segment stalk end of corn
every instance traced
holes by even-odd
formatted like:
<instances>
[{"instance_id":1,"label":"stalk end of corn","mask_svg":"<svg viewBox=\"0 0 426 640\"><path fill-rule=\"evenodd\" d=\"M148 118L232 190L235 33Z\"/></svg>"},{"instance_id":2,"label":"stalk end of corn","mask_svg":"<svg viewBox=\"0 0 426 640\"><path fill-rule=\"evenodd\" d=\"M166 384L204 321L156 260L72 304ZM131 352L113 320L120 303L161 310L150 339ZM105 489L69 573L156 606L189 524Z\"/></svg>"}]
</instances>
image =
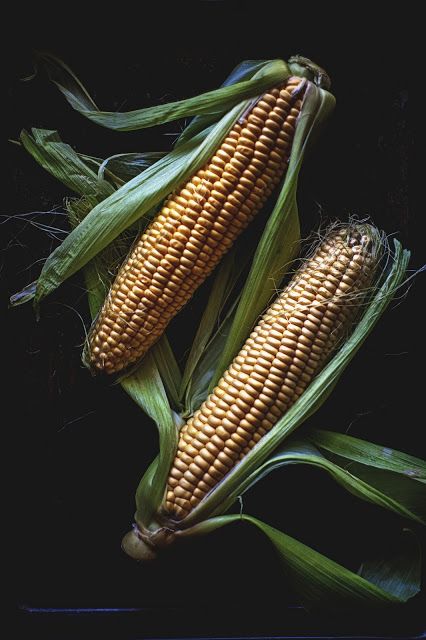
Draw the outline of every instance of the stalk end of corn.
<instances>
[{"instance_id":1,"label":"stalk end of corn","mask_svg":"<svg viewBox=\"0 0 426 640\"><path fill-rule=\"evenodd\" d=\"M122 538L122 548L125 553L133 559L139 562L147 562L155 560L157 558L157 554L154 548L143 540L138 533L136 529L132 529Z\"/></svg>"},{"instance_id":2,"label":"stalk end of corn","mask_svg":"<svg viewBox=\"0 0 426 640\"><path fill-rule=\"evenodd\" d=\"M134 524L132 530L125 535L122 540L122 548L125 553L133 559L140 562L149 562L156 559L159 551L167 547L175 541L177 532L171 525L163 526L158 519L157 521L151 523L149 528L137 523Z\"/></svg>"}]
</instances>

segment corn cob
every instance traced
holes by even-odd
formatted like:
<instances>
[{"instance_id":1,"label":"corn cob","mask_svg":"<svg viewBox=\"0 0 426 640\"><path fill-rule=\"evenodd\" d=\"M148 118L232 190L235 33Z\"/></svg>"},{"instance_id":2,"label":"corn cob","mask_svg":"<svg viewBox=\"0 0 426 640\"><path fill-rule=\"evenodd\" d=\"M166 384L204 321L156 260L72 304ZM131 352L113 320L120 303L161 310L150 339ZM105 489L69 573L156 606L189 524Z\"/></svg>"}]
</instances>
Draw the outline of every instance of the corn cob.
<instances>
[{"instance_id":1,"label":"corn cob","mask_svg":"<svg viewBox=\"0 0 426 640\"><path fill-rule=\"evenodd\" d=\"M171 195L155 219L137 241L125 262L120 269L89 336L85 358L92 370L115 373L138 361L159 338L170 321L186 303L259 210L281 179L287 167L298 116L301 109L306 80L291 76L284 84L265 93L252 109L237 122L209 162L178 192Z\"/></svg>"},{"instance_id":2,"label":"corn cob","mask_svg":"<svg viewBox=\"0 0 426 640\"><path fill-rule=\"evenodd\" d=\"M177 453L170 472L162 515L171 520L183 519L256 444L301 395L314 376L318 373L351 326L373 277L378 258L376 239L368 225L349 225L329 233L314 253L303 265L262 318L207 400L181 430Z\"/></svg>"}]
</instances>

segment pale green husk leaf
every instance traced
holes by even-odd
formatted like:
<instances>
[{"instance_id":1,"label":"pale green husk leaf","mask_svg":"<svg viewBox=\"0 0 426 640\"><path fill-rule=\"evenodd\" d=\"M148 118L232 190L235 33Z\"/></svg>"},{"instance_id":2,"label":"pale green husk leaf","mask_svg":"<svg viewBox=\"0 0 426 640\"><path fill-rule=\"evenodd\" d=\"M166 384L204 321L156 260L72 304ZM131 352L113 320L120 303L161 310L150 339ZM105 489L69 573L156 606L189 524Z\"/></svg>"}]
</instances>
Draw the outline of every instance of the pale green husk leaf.
<instances>
[{"instance_id":1,"label":"pale green husk leaf","mask_svg":"<svg viewBox=\"0 0 426 640\"><path fill-rule=\"evenodd\" d=\"M426 491L424 487L413 479L407 479L403 471L391 472L394 476L394 484L389 481L389 472L393 465L391 461L388 467L384 464L380 469L371 464L367 453L362 467L366 467L364 473L359 471L359 466L348 465L348 460L338 462L334 459L329 458L310 442L308 438L291 438L278 448L276 452L271 456L251 474L245 480L236 491L230 494L222 506L224 512L235 503L236 499L271 472L289 465L300 464L306 464L322 469L347 490L359 498L363 499L394 512L405 518L421 523L426 525ZM391 449L389 454L395 458L405 455L401 452ZM423 472L426 468L426 463L419 460L419 464L423 466ZM361 445L370 445L368 442L360 441ZM285 483L285 476L281 475L282 479Z\"/></svg>"},{"instance_id":2,"label":"pale green husk leaf","mask_svg":"<svg viewBox=\"0 0 426 640\"><path fill-rule=\"evenodd\" d=\"M396 557L363 563L358 574L348 569L292 537L251 516L243 514L217 517L207 520L187 531L185 535L199 535L209 533L225 525L240 522L248 522L262 531L274 546L287 578L307 608L341 611L356 607L368 608L402 604L418 593L420 589L420 573L421 559L419 546L414 536L409 533L405 534L401 551Z\"/></svg>"}]
</instances>

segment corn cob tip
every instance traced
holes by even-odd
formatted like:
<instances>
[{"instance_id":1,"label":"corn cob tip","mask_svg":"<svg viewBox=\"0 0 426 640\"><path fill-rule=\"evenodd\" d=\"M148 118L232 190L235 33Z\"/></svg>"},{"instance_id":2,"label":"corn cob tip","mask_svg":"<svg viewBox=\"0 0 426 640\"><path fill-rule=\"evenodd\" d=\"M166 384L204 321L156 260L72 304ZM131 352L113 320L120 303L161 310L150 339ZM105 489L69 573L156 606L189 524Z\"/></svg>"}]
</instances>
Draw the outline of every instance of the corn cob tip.
<instances>
[{"instance_id":1,"label":"corn cob tip","mask_svg":"<svg viewBox=\"0 0 426 640\"><path fill-rule=\"evenodd\" d=\"M303 56L295 55L290 58L288 62L290 69L294 75L299 76L306 77L319 87L328 90L331 85L331 79L324 69L309 59Z\"/></svg>"},{"instance_id":2,"label":"corn cob tip","mask_svg":"<svg viewBox=\"0 0 426 640\"><path fill-rule=\"evenodd\" d=\"M132 529L122 538L122 548L125 553L133 559L140 562L154 561L157 557L157 554L154 548L141 539L136 530Z\"/></svg>"}]
</instances>

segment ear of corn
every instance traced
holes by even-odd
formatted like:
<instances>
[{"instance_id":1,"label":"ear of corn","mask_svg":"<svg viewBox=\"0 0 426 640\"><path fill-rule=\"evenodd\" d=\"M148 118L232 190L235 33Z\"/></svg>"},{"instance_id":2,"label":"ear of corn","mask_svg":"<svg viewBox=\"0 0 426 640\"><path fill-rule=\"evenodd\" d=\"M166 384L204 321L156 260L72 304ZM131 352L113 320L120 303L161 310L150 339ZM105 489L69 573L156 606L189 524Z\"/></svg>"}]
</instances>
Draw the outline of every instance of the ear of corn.
<instances>
[{"instance_id":1,"label":"ear of corn","mask_svg":"<svg viewBox=\"0 0 426 640\"><path fill-rule=\"evenodd\" d=\"M214 268L239 235L260 209L282 178L287 166L298 117L302 104L306 81L298 77L291 77L284 84L265 93L255 105L232 129L208 164L195 175L180 191L171 195L156 218L137 241L119 272L89 336L85 359L93 370L115 373L138 361L162 334L170 321Z\"/></svg>"},{"instance_id":2,"label":"ear of corn","mask_svg":"<svg viewBox=\"0 0 426 640\"><path fill-rule=\"evenodd\" d=\"M181 430L177 454L170 472L163 516L169 519L183 519L259 441L300 396L345 336L359 311L366 293L371 284L378 261L377 249L367 226L346 226L329 234L298 272L261 319L241 350L206 401Z\"/></svg>"}]
</instances>

